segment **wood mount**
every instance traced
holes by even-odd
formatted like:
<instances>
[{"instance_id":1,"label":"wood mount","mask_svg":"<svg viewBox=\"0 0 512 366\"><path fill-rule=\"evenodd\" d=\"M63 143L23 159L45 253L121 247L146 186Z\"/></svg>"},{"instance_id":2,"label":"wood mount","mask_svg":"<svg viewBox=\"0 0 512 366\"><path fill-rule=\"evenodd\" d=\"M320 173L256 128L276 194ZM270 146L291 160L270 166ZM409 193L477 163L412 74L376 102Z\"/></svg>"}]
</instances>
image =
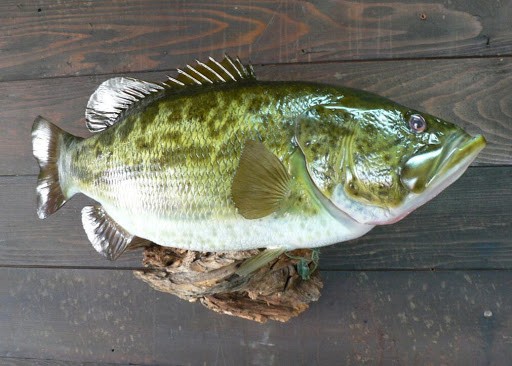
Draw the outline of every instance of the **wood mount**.
<instances>
[{"instance_id":1,"label":"wood mount","mask_svg":"<svg viewBox=\"0 0 512 366\"><path fill-rule=\"evenodd\" d=\"M318 270L314 270L309 280L303 280L297 271L296 266L299 261L296 257L311 258L312 250L295 250L290 255L284 254L253 273L242 277L234 273L243 261L257 254L258 250L231 252L197 252L163 247L153 244L145 248L143 263L148 269L144 271L135 271L135 276L159 291L170 293L190 302L200 301L204 306L214 311L263 323L270 319L285 322L306 310L310 302L319 300L320 290L323 286ZM309 268L314 269L311 262Z\"/></svg>"}]
</instances>

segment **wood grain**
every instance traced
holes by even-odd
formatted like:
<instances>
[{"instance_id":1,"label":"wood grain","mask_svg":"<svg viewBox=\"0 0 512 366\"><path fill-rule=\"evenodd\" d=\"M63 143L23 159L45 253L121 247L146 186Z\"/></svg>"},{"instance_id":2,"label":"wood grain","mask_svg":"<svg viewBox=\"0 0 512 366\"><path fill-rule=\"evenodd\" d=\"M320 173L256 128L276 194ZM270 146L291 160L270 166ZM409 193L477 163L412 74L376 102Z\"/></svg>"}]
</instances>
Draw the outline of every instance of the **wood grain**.
<instances>
[{"instance_id":1,"label":"wood grain","mask_svg":"<svg viewBox=\"0 0 512 366\"><path fill-rule=\"evenodd\" d=\"M52 359L24 358L0 357L0 363L4 366L124 366L137 366L142 364L128 363L115 363L93 362L67 361Z\"/></svg>"},{"instance_id":2,"label":"wood grain","mask_svg":"<svg viewBox=\"0 0 512 366\"><path fill-rule=\"evenodd\" d=\"M21 1L7 0L0 3L0 80L22 80L71 75L86 75L171 69L197 58L222 55L225 51L259 63L303 62L334 60L389 59L475 56L497 56L512 55L512 2L483 1L474 2L433 0L411 3L386 0L379 1L331 0L327 1L267 0L244 2L233 0L170 2L162 0L73 1L31 0Z\"/></svg>"},{"instance_id":3,"label":"wood grain","mask_svg":"<svg viewBox=\"0 0 512 366\"><path fill-rule=\"evenodd\" d=\"M321 270L388 269L474 269L491 268L512 269L512 210L512 167L476 167L470 169L452 186L428 204L416 211L399 223L376 228L362 238L322 249L320 264ZM94 251L81 227L80 209L91 201L82 196L74 198L55 214L46 220L38 220L35 211L35 177L19 177L0 177L0 266L46 266L124 268L140 267L142 258L140 251L123 254L116 262L109 262Z\"/></svg>"},{"instance_id":4,"label":"wood grain","mask_svg":"<svg viewBox=\"0 0 512 366\"><path fill-rule=\"evenodd\" d=\"M368 364L389 365L509 365L512 358L512 209L512 1L424 0L415 3L386 0L259 0L244 2L235 0L191 1L135 0L94 1L8 0L0 2L0 364L5 365L192 365L283 365ZM376 228L363 238L322 249L320 264L325 285L319 302L303 315L285 324L270 323L263 325L216 314L201 307L155 291L132 275L132 270L141 268L141 250L124 254L116 263L102 259L91 247L81 227L80 209L91 200L77 196L48 220L40 221L35 214L35 187L37 168L31 152L30 132L33 119L40 113L75 135L87 136L82 117L88 97L104 79L121 74L157 81L196 58L221 57L225 52L253 62L261 79L323 81L372 91L463 126L470 134L483 133L490 143L470 170L441 195L397 224Z\"/></svg>"},{"instance_id":5,"label":"wood grain","mask_svg":"<svg viewBox=\"0 0 512 366\"><path fill-rule=\"evenodd\" d=\"M411 107L433 114L462 126L471 134L483 133L489 143L485 150L477 157L476 164L503 165L512 165L512 60L479 59L475 60L447 60L372 62L268 66L255 68L261 80L305 80L326 82L368 90L388 97ZM104 76L63 78L0 83L0 161L0 175L37 174L37 165L32 156L30 131L34 119L39 113L71 133L83 136L87 135L83 119L85 106L90 95L100 83L111 76ZM128 74L152 81L165 80L164 73Z\"/></svg>"},{"instance_id":6,"label":"wood grain","mask_svg":"<svg viewBox=\"0 0 512 366\"><path fill-rule=\"evenodd\" d=\"M133 276L130 272L94 270L0 269L0 327L2 331L0 342L0 357L22 357L34 359L88 362L182 365L330 365L334 364L405 365L507 365L512 356L511 340L512 312L511 271L412 272L338 272L325 274L323 296L305 314L285 324L269 323L262 325L227 316L222 316L172 296L156 292Z\"/></svg>"}]
</instances>

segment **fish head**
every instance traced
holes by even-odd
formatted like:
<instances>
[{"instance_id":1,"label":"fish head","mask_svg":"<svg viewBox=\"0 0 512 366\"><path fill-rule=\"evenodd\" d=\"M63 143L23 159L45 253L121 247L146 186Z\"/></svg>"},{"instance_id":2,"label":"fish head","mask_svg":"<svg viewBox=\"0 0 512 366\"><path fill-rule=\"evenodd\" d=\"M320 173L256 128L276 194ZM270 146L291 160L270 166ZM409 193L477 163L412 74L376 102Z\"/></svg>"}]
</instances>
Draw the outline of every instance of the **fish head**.
<instances>
[{"instance_id":1,"label":"fish head","mask_svg":"<svg viewBox=\"0 0 512 366\"><path fill-rule=\"evenodd\" d=\"M353 96L346 93L337 102L315 107L307 112L298 124L297 140L305 155L308 171L314 183L335 206L360 223L379 225L394 223L434 197L460 177L486 144L485 139L480 135L473 137L457 126L434 116L404 107L389 100L369 93L357 91Z\"/></svg>"}]
</instances>

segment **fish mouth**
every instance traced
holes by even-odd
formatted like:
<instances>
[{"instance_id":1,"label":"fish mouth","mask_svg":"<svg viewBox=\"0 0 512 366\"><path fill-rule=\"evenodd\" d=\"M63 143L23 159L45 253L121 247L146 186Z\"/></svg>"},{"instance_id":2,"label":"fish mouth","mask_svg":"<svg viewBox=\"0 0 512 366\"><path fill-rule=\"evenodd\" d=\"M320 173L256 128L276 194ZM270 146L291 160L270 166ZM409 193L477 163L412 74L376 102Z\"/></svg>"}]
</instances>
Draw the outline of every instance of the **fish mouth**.
<instances>
[{"instance_id":1,"label":"fish mouth","mask_svg":"<svg viewBox=\"0 0 512 366\"><path fill-rule=\"evenodd\" d=\"M406 161L401 171L401 182L410 192L399 206L386 208L363 204L355 201L346 195L342 185L338 185L333 193L336 206L342 208L352 218L361 223L371 225L383 225L392 224L402 219L416 209L429 201L458 179L466 170L486 144L484 137L480 135L472 137L464 133L458 133L450 136L441 147L418 154Z\"/></svg>"},{"instance_id":2,"label":"fish mouth","mask_svg":"<svg viewBox=\"0 0 512 366\"><path fill-rule=\"evenodd\" d=\"M484 137L480 135L473 137L466 134L453 133L448 139L440 148L416 155L409 159L403 166L400 177L402 183L411 193L418 194L431 190L442 184L441 190L456 180L466 169L486 145L486 141Z\"/></svg>"}]
</instances>

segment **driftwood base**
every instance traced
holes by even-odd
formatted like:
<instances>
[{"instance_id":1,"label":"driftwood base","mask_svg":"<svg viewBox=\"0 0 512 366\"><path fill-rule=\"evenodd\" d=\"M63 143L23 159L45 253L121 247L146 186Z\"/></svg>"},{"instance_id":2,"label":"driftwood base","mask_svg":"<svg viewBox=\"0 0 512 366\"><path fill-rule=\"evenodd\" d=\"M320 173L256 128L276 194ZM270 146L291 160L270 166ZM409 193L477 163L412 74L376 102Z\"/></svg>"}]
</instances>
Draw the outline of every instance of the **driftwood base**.
<instances>
[{"instance_id":1,"label":"driftwood base","mask_svg":"<svg viewBox=\"0 0 512 366\"><path fill-rule=\"evenodd\" d=\"M183 299L193 302L199 300L204 306L217 312L252 320L263 323L270 319L284 322L306 310L309 302L318 300L323 285L317 270L312 273L310 279L304 281L297 272L296 265L300 260L284 254L251 274L241 277L235 273L237 269L244 260L258 254L258 250L216 253L191 251L161 247L157 245L151 245L145 249L143 263L148 269L144 271L135 271L135 276L149 284L156 290L173 294ZM294 257L311 258L312 250L298 250L291 253ZM310 268L314 270L314 265L310 263Z\"/></svg>"}]
</instances>

